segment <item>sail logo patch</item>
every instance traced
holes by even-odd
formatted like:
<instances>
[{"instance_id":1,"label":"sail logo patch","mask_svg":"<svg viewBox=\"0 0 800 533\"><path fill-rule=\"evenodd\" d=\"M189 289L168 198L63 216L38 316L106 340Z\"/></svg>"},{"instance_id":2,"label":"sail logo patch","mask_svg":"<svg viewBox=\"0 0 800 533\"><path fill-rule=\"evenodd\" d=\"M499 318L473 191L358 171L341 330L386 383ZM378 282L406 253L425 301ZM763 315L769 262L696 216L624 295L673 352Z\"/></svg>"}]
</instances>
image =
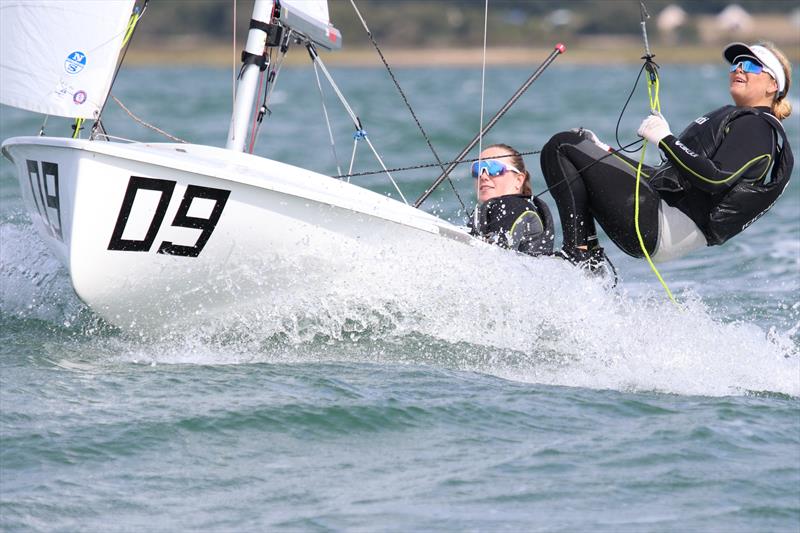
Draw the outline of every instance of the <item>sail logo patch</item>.
<instances>
[{"instance_id":1,"label":"sail logo patch","mask_svg":"<svg viewBox=\"0 0 800 533\"><path fill-rule=\"evenodd\" d=\"M86 65L86 56L83 52L75 51L70 54L67 57L64 64L65 71L69 74L78 74Z\"/></svg>"}]
</instances>

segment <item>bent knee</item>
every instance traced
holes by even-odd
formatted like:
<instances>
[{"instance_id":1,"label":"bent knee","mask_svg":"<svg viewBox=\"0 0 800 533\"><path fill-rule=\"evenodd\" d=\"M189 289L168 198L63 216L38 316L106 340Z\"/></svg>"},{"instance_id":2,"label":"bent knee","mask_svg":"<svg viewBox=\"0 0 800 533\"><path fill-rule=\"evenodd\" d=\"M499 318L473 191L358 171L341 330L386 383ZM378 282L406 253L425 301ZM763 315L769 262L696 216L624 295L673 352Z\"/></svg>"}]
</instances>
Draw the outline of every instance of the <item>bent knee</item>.
<instances>
[{"instance_id":1,"label":"bent knee","mask_svg":"<svg viewBox=\"0 0 800 533\"><path fill-rule=\"evenodd\" d=\"M566 144L573 145L577 144L583 140L582 135L572 130L558 132L550 138L541 151L556 149L560 146Z\"/></svg>"}]
</instances>

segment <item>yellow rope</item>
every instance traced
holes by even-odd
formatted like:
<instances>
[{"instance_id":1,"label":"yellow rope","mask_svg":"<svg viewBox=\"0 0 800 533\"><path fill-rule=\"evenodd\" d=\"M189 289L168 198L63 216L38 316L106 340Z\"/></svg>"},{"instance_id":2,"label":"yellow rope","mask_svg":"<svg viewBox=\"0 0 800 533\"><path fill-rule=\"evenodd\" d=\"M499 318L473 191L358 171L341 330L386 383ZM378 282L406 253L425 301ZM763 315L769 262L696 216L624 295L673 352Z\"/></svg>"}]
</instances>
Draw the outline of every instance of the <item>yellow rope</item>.
<instances>
[{"instance_id":1,"label":"yellow rope","mask_svg":"<svg viewBox=\"0 0 800 533\"><path fill-rule=\"evenodd\" d=\"M83 118L75 118L74 130L72 138L75 139L79 138L79 134L85 119Z\"/></svg>"},{"instance_id":2,"label":"yellow rope","mask_svg":"<svg viewBox=\"0 0 800 533\"><path fill-rule=\"evenodd\" d=\"M137 12L133 12L130 17L124 38L122 43L121 48L124 48L127 44L132 35L136 25L141 17L141 14Z\"/></svg>"},{"instance_id":3,"label":"yellow rope","mask_svg":"<svg viewBox=\"0 0 800 533\"><path fill-rule=\"evenodd\" d=\"M636 234L642 251L650 267L660 282L669 298L676 306L678 304L669 288L653 262L647 250L640 230L639 221L639 199L640 181L647 143L647 140L644 140L636 175L634 211L634 221ZM660 103L659 94L660 84L657 72L652 76L648 76L648 94L651 110L660 113Z\"/></svg>"}]
</instances>

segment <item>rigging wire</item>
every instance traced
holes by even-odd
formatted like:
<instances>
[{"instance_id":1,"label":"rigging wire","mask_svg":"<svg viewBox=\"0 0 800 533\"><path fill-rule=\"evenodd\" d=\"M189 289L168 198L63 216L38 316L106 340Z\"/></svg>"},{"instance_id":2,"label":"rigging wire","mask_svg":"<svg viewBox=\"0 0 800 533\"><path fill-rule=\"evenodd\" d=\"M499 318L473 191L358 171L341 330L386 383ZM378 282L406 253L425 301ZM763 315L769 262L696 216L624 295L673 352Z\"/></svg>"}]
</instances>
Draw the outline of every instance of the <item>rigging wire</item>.
<instances>
[{"instance_id":1,"label":"rigging wire","mask_svg":"<svg viewBox=\"0 0 800 533\"><path fill-rule=\"evenodd\" d=\"M236 94L237 68L237 51L236 36L237 6L237 0L233 0L233 12L232 33L233 41L232 54L233 52L232 61L232 110L231 115L232 119L232 123L231 127L234 128L235 124Z\"/></svg>"},{"instance_id":2,"label":"rigging wire","mask_svg":"<svg viewBox=\"0 0 800 533\"><path fill-rule=\"evenodd\" d=\"M117 103L125 113L129 116L136 122L174 141L182 143L188 142L170 134L138 117L131 111L116 97L109 91L108 95L92 128L92 132L89 138L94 138L99 135L107 139L112 138L104 130L100 121L100 117L106 106L109 97ZM115 72L110 87L112 87L124 61L129 45L139 21L143 17L148 5L149 0L145 0L141 8L135 7L129 19L121 47L123 53ZM74 131L73 138L78 138L84 119L78 118L73 126ZM40 134L44 133L44 123L43 125Z\"/></svg>"},{"instance_id":3,"label":"rigging wire","mask_svg":"<svg viewBox=\"0 0 800 533\"><path fill-rule=\"evenodd\" d=\"M273 62L273 48L269 48L268 67L268 74L264 83L264 98L256 116L257 124L251 137L251 143L250 152L252 153L260 133L263 122L264 116L271 115L269 104L288 50L288 43L293 31L289 29L282 41L280 47L280 54L277 60ZM273 66L277 61L277 67Z\"/></svg>"},{"instance_id":4,"label":"rigging wire","mask_svg":"<svg viewBox=\"0 0 800 533\"><path fill-rule=\"evenodd\" d=\"M643 64L639 72L628 96L619 114L615 130L615 139L619 148L628 153L637 153L642 148L638 148L635 150L629 150L622 148L622 145L619 136L620 125L625 112L632 98L641 78L642 73L646 70L646 64Z\"/></svg>"},{"instance_id":5,"label":"rigging wire","mask_svg":"<svg viewBox=\"0 0 800 533\"><path fill-rule=\"evenodd\" d=\"M277 60L277 66L274 68L272 76L268 81L268 91L265 97L264 106L268 108L268 105L271 100L272 94L277 84L277 81L287 54L289 46L288 44L291 38L293 31L292 29L288 29L284 37L280 46L280 54Z\"/></svg>"},{"instance_id":6,"label":"rigging wire","mask_svg":"<svg viewBox=\"0 0 800 533\"><path fill-rule=\"evenodd\" d=\"M483 41L482 60L481 85L480 110L479 139L478 144L479 162L480 160L480 154L482 151L483 129L484 111L485 81L487 46L488 22L488 6L489 0L485 0L484 25Z\"/></svg>"},{"instance_id":7,"label":"rigging wire","mask_svg":"<svg viewBox=\"0 0 800 533\"><path fill-rule=\"evenodd\" d=\"M306 47L313 62L318 65L321 71L326 78L334 92L349 115L356 129L356 134L366 142L379 164L386 174L397 191L401 199L408 205L408 201L405 197L400 188L386 166L386 165L364 130L360 119L352 109L327 69L324 63L319 56L313 43L307 42Z\"/></svg>"},{"instance_id":8,"label":"rigging wire","mask_svg":"<svg viewBox=\"0 0 800 533\"><path fill-rule=\"evenodd\" d=\"M149 0L145 0L140 10L136 5L129 19L122 45L122 56L118 62L109 87L109 91L97 116L91 130L90 138L92 138L97 131L102 129L101 118L103 112L107 104L111 88L114 84L120 71L121 67L124 62L131 41L138 23L146 12ZM78 128L81 124L76 124L76 133Z\"/></svg>"},{"instance_id":9,"label":"rigging wire","mask_svg":"<svg viewBox=\"0 0 800 533\"><path fill-rule=\"evenodd\" d=\"M248 148L248 153L253 153L256 137L257 128L260 122L258 114L254 113L250 137L250 142ZM260 71L257 87L256 102L260 99L263 87L264 96L266 96L266 87L262 86L264 85L265 72L268 74L268 71Z\"/></svg>"},{"instance_id":10,"label":"rigging wire","mask_svg":"<svg viewBox=\"0 0 800 533\"><path fill-rule=\"evenodd\" d=\"M425 163L416 165L386 169L368 171L356 173L341 174L333 177L336 178L347 178L381 174L387 171L392 172L396 172L436 167L442 165L457 165L476 162L480 158L474 158L470 159L458 159L450 161L431 163ZM541 150L520 152L520 156L540 154ZM641 142L637 140L636 142Z\"/></svg>"},{"instance_id":11,"label":"rigging wire","mask_svg":"<svg viewBox=\"0 0 800 533\"><path fill-rule=\"evenodd\" d=\"M348 174L343 176L336 176L339 177L347 177L347 182L350 183L350 179L352 175L352 171L354 164L357 149L358 145L358 140L357 137L354 141L353 148L349 165L348 170ZM432 166L436 166L435 164ZM390 172L392 171L390 168Z\"/></svg>"},{"instance_id":12,"label":"rigging wire","mask_svg":"<svg viewBox=\"0 0 800 533\"><path fill-rule=\"evenodd\" d=\"M562 43L558 43L551 53L539 67L534 72L515 92L509 99L494 115L482 129L473 138L461 152L456 157L457 162L464 158L477 145L480 135L488 132L505 114L525 92L539 77L542 73L555 59L559 55L565 52L566 48ZM436 178L433 182L414 203L414 207L419 207L449 175L451 171L455 168L456 164L451 164L445 171Z\"/></svg>"},{"instance_id":13,"label":"rigging wire","mask_svg":"<svg viewBox=\"0 0 800 533\"><path fill-rule=\"evenodd\" d=\"M257 113L253 113L253 122L251 130L248 152L252 154L262 125L264 116L270 112L267 106L267 102L270 91L270 81L274 78L273 59L273 51L271 48L266 56L266 69L259 72L258 88L254 105L261 97L263 87L263 99Z\"/></svg>"},{"instance_id":14,"label":"rigging wire","mask_svg":"<svg viewBox=\"0 0 800 533\"><path fill-rule=\"evenodd\" d=\"M312 62L314 69L316 80L320 95L320 99L329 137L332 152L338 173L342 175L341 167L336 149L335 142L327 109L324 94L322 87L317 65L315 62ZM354 145L353 158L355 155L355 147Z\"/></svg>"},{"instance_id":15,"label":"rigging wire","mask_svg":"<svg viewBox=\"0 0 800 533\"><path fill-rule=\"evenodd\" d=\"M320 69L330 84L333 90L353 122L361 130L361 122L359 118L353 110L342 93L338 86L334 81L318 54L315 46L311 43L307 43L307 49L312 58L312 61L319 64Z\"/></svg>"},{"instance_id":16,"label":"rigging wire","mask_svg":"<svg viewBox=\"0 0 800 533\"><path fill-rule=\"evenodd\" d=\"M111 97L122 109L125 112L135 121L144 126L155 131L160 134L174 141L181 143L187 143L187 141L172 135L149 123L143 120L134 114L117 98L112 94ZM110 136L106 135L104 136L108 138Z\"/></svg>"},{"instance_id":17,"label":"rigging wire","mask_svg":"<svg viewBox=\"0 0 800 533\"><path fill-rule=\"evenodd\" d=\"M422 134L428 146L442 171L445 172L445 163L442 163L438 154L434 148L430 139L423 127L395 76L392 70L368 27L366 22L356 5L354 0L350 0L351 4L355 11L370 40L380 57L385 67L413 118L418 128ZM450 177L446 178L466 215L467 209L456 188Z\"/></svg>"},{"instance_id":18,"label":"rigging wire","mask_svg":"<svg viewBox=\"0 0 800 533\"><path fill-rule=\"evenodd\" d=\"M39 131L38 136L44 136L45 134L45 130L47 122L49 118L49 115L44 115L44 119Z\"/></svg>"}]
</instances>

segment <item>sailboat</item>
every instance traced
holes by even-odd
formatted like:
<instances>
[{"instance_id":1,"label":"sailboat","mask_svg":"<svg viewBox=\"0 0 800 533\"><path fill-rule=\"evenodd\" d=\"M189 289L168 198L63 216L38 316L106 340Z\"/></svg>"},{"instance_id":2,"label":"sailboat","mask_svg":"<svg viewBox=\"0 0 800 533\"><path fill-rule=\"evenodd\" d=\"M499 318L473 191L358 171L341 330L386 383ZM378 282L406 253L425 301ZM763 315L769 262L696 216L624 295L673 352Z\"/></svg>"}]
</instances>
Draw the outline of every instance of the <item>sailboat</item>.
<instances>
[{"instance_id":1,"label":"sailboat","mask_svg":"<svg viewBox=\"0 0 800 533\"><path fill-rule=\"evenodd\" d=\"M266 46L296 45L333 50L341 47L342 36L330 22L326 0L257 0L254 6L226 148L180 143L115 142L100 129L89 139L35 136L9 138L2 143L2 154L15 165L24 203L42 239L66 268L76 295L103 319L123 329L151 330L209 315L222 315L251 300L280 302L283 293L310 260L330 273L347 267L348 260L395 261L399 248L444 257L465 246L489 246L459 227L403 202L330 176L244 152ZM129 34L135 0L50 2L7 1L0 6L2 104L45 114L97 121L108 96L123 44ZM84 28L89 24L93 31L62 32L55 28Z\"/></svg>"},{"instance_id":2,"label":"sailboat","mask_svg":"<svg viewBox=\"0 0 800 533\"><path fill-rule=\"evenodd\" d=\"M333 51L342 47L342 35L330 22L327 0L255 0L235 92L234 104L225 148L194 144L138 142L115 138L105 132L101 117L127 46L148 0L140 7L135 0L73 0L69 2L5 0L0 5L0 103L41 114L77 119L72 138L44 136L44 125L38 136L14 137L2 142L2 154L15 165L24 203L38 233L67 270L76 295L106 321L121 328L146 332L209 317L223 317L256 302L279 305L312 269L319 284L335 291L337 283L366 283L368 274L351 274L353 265L368 263L374 273L403 260L421 262L441 268L468 248L495 249L465 229L418 208L565 47L561 43L449 165L417 201L409 204L319 56L318 48ZM273 51L280 50L280 63L290 47L305 47L318 75L321 70L353 121L356 141L363 139L396 189L399 199L372 191L334 177L252 154L256 134L255 118L260 126L279 69L272 65ZM89 139L78 138L83 120L94 121ZM259 108L263 74L267 73L264 99ZM62 28L91 28L87 31L64 32Z\"/></svg>"}]
</instances>

